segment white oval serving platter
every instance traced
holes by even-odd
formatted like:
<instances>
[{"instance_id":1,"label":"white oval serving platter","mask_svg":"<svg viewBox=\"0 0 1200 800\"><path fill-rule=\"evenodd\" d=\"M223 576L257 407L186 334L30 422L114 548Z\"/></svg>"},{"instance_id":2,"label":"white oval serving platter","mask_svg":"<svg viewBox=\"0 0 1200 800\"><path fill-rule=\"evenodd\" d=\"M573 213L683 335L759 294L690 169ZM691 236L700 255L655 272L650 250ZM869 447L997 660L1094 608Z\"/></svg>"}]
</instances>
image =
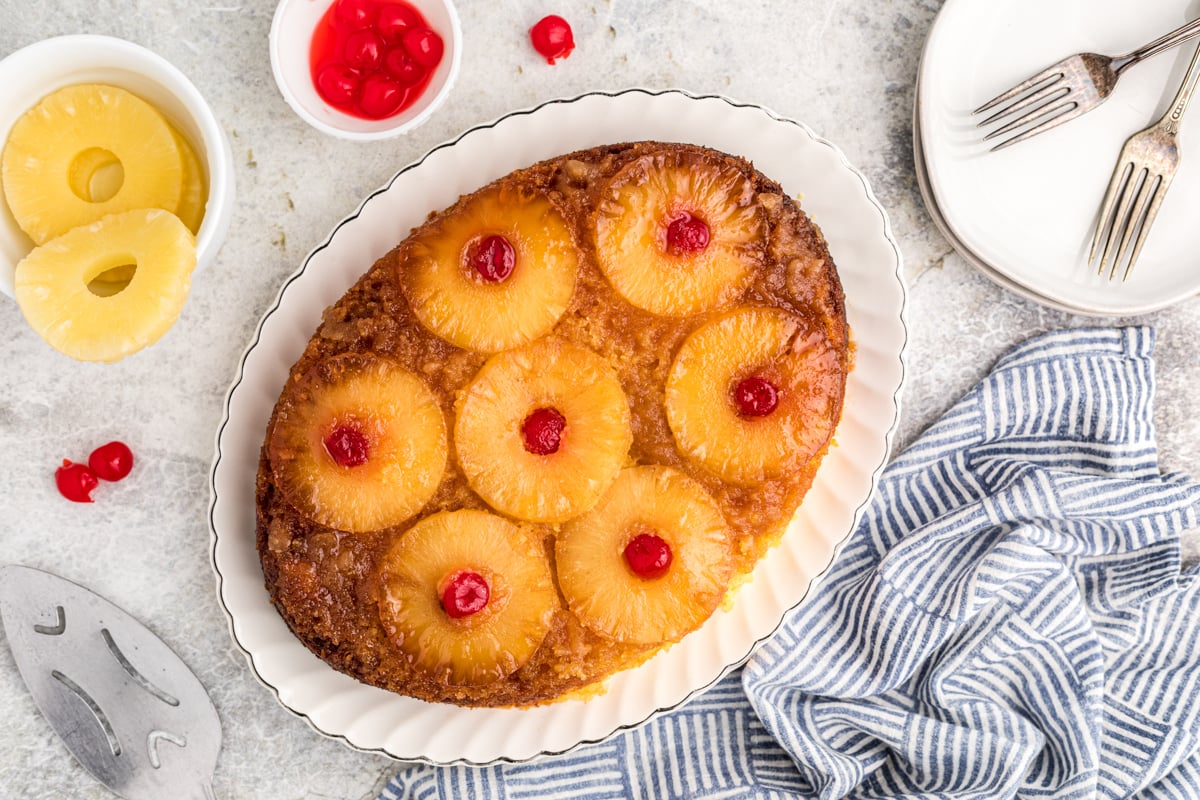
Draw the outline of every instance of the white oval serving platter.
<instances>
[{"instance_id":1,"label":"white oval serving platter","mask_svg":"<svg viewBox=\"0 0 1200 800\"><path fill-rule=\"evenodd\" d=\"M566 751L637 725L680 704L736 667L777 628L786 612L801 602L851 531L887 458L898 415L906 333L901 258L886 215L863 177L836 148L802 124L723 97L634 89L616 93L593 93L516 112L470 130L400 171L341 222L284 284L239 364L217 437L212 480L212 555L220 600L228 614L232 634L260 681L275 691L281 703L322 732L361 750L438 764L518 761ZM778 546L760 561L752 578L698 630L635 669L612 676L599 696L530 708L474 709L427 703L368 686L334 670L309 652L290 632L269 601L255 546L255 477L267 421L290 368L317 327L321 314L373 263L434 211L508 172L563 153L607 143L648 139L697 143L743 156L795 197L824 232L842 278L855 352L843 416L813 487Z\"/></svg>"}]
</instances>

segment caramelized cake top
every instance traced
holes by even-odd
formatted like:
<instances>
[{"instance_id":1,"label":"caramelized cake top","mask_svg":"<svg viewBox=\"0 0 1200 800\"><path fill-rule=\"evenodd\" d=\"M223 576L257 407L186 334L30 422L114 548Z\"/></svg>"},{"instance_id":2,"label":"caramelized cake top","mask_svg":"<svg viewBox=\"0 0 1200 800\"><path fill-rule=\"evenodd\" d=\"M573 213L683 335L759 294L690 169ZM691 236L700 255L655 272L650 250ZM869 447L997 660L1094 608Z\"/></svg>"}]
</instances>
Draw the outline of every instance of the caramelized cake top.
<instances>
[{"instance_id":1,"label":"caramelized cake top","mask_svg":"<svg viewBox=\"0 0 1200 800\"><path fill-rule=\"evenodd\" d=\"M639 141L571 153L513 172L436 213L376 264L330 309L292 370L268 425L257 482L257 542L272 601L295 635L327 663L369 684L422 699L466 705L526 705L554 699L638 663L701 625L783 532L808 489L840 416L850 356L841 285L821 233L781 188L743 159L691 145Z\"/></svg>"}]
</instances>

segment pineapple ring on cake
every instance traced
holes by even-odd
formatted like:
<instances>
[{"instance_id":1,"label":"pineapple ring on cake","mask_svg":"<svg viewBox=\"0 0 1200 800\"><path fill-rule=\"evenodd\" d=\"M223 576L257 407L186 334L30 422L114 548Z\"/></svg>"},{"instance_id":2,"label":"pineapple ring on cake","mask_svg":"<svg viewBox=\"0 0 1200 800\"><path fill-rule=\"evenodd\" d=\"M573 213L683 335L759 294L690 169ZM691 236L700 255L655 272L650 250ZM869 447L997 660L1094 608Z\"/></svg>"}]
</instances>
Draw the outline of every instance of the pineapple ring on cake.
<instances>
[{"instance_id":1,"label":"pineapple ring on cake","mask_svg":"<svg viewBox=\"0 0 1200 800\"><path fill-rule=\"evenodd\" d=\"M171 126L152 105L124 89L108 85L82 84L57 89L20 117L13 126L4 147L0 168L5 198L18 225L39 245L76 227L91 223L107 215L145 207L179 211L184 177L184 161ZM87 187L93 169L114 160L120 162L124 177L113 196L94 202Z\"/></svg>"},{"instance_id":2,"label":"pineapple ring on cake","mask_svg":"<svg viewBox=\"0 0 1200 800\"><path fill-rule=\"evenodd\" d=\"M531 188L502 184L469 196L436 221L417 232L401 252L399 263L401 282L414 314L430 331L457 346L491 354L525 344L548 333L567 308L574 290L579 260L578 250L564 218L543 194Z\"/></svg>"},{"instance_id":3,"label":"pineapple ring on cake","mask_svg":"<svg viewBox=\"0 0 1200 800\"><path fill-rule=\"evenodd\" d=\"M480 510L462 510L431 515L400 536L381 559L379 616L390 639L426 676L453 685L480 685L503 679L525 664L546 636L556 612L561 608L543 541L534 531Z\"/></svg>"},{"instance_id":4,"label":"pineapple ring on cake","mask_svg":"<svg viewBox=\"0 0 1200 800\"><path fill-rule=\"evenodd\" d=\"M110 215L94 223L76 228L34 249L15 267L14 296L29 325L56 350L80 361L114 362L155 342L165 334L179 317L190 290L190 277L197 260L195 237L175 215L160 209L141 209Z\"/></svg>"},{"instance_id":5,"label":"pineapple ring on cake","mask_svg":"<svg viewBox=\"0 0 1200 800\"><path fill-rule=\"evenodd\" d=\"M821 329L804 318L774 307L742 307L725 313L705 323L687 337L674 360L666 384L665 401L668 423L682 453L723 479L738 484L751 484L801 468L830 441L839 412L844 388L840 356Z\"/></svg>"},{"instance_id":6,"label":"pineapple ring on cake","mask_svg":"<svg viewBox=\"0 0 1200 800\"><path fill-rule=\"evenodd\" d=\"M629 643L656 644L676 641L708 619L724 597L731 574L730 549L726 522L715 501L701 485L678 470L663 466L640 466L623 470L603 498L590 512L566 523L556 541L555 558L559 584L568 606L586 626L608 637Z\"/></svg>"},{"instance_id":7,"label":"pineapple ring on cake","mask_svg":"<svg viewBox=\"0 0 1200 800\"><path fill-rule=\"evenodd\" d=\"M454 436L458 462L472 489L496 510L520 519L543 522L559 522L589 510L600 498L624 464L632 441L630 407L615 372L605 359L589 350L552 336L527 346L492 356L458 397Z\"/></svg>"},{"instance_id":8,"label":"pineapple ring on cake","mask_svg":"<svg viewBox=\"0 0 1200 800\"><path fill-rule=\"evenodd\" d=\"M368 354L348 353L324 359L285 388L268 434L267 450L274 481L285 498L311 520L328 527L354 533L378 530L398 525L422 509L439 486L448 460L447 432L442 410L424 380L389 360Z\"/></svg>"},{"instance_id":9,"label":"pineapple ring on cake","mask_svg":"<svg viewBox=\"0 0 1200 800\"><path fill-rule=\"evenodd\" d=\"M708 152L671 150L643 156L618 170L602 194L594 220L596 251L599 265L614 289L634 306L659 315L682 316L717 308L737 298L764 261L767 224L752 181L738 168Z\"/></svg>"}]
</instances>

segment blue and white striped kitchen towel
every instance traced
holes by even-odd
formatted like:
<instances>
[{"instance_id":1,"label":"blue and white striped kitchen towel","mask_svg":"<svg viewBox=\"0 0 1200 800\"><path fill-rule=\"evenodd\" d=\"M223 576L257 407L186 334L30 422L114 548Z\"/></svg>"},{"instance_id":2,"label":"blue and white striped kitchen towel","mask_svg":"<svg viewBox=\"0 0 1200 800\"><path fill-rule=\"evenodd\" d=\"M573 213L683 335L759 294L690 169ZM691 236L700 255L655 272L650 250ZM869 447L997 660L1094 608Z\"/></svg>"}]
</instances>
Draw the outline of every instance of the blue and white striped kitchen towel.
<instances>
[{"instance_id":1,"label":"blue and white striped kitchen towel","mask_svg":"<svg viewBox=\"0 0 1200 800\"><path fill-rule=\"evenodd\" d=\"M396 775L380 797L390 800L569 798L1028 798L1200 798L1200 583L1197 569L1180 570L1180 533L1197 525L1200 484L1158 471L1153 422L1153 331L1147 328L1077 330L1043 335L1009 352L984 380L884 471L878 493L823 584L747 664L681 709L604 743L536 762L479 768L412 766Z\"/></svg>"}]
</instances>

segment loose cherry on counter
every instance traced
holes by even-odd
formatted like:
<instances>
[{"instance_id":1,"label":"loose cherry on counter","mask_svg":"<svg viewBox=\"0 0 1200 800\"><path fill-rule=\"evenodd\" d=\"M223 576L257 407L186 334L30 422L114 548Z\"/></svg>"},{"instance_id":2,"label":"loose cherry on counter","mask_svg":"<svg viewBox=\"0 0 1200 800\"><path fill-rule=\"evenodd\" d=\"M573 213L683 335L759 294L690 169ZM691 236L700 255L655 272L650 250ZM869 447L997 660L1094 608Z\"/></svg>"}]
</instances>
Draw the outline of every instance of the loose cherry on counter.
<instances>
[{"instance_id":1,"label":"loose cherry on counter","mask_svg":"<svg viewBox=\"0 0 1200 800\"><path fill-rule=\"evenodd\" d=\"M126 477L133 468L134 458L130 448L121 441L111 441L97 448L89 455L88 465L98 478L108 481L118 481Z\"/></svg>"},{"instance_id":2,"label":"loose cherry on counter","mask_svg":"<svg viewBox=\"0 0 1200 800\"><path fill-rule=\"evenodd\" d=\"M548 64L555 64L556 59L567 58L573 50L575 46L571 27L565 19L557 15L548 15L537 22L529 31L531 42L535 50L546 59Z\"/></svg>"},{"instance_id":3,"label":"loose cherry on counter","mask_svg":"<svg viewBox=\"0 0 1200 800\"><path fill-rule=\"evenodd\" d=\"M83 503L92 503L91 493L98 485L98 477L89 466L64 459L61 466L55 471L55 480L57 488L61 495L72 502Z\"/></svg>"},{"instance_id":4,"label":"loose cherry on counter","mask_svg":"<svg viewBox=\"0 0 1200 800\"><path fill-rule=\"evenodd\" d=\"M57 489L63 497L74 502L85 503L94 502L90 493L97 488L100 479L108 481L119 481L126 477L133 468L134 458L131 449L122 442L114 440L98 447L89 456L87 464L76 463L64 458L61 466L55 472L55 481Z\"/></svg>"}]
</instances>

